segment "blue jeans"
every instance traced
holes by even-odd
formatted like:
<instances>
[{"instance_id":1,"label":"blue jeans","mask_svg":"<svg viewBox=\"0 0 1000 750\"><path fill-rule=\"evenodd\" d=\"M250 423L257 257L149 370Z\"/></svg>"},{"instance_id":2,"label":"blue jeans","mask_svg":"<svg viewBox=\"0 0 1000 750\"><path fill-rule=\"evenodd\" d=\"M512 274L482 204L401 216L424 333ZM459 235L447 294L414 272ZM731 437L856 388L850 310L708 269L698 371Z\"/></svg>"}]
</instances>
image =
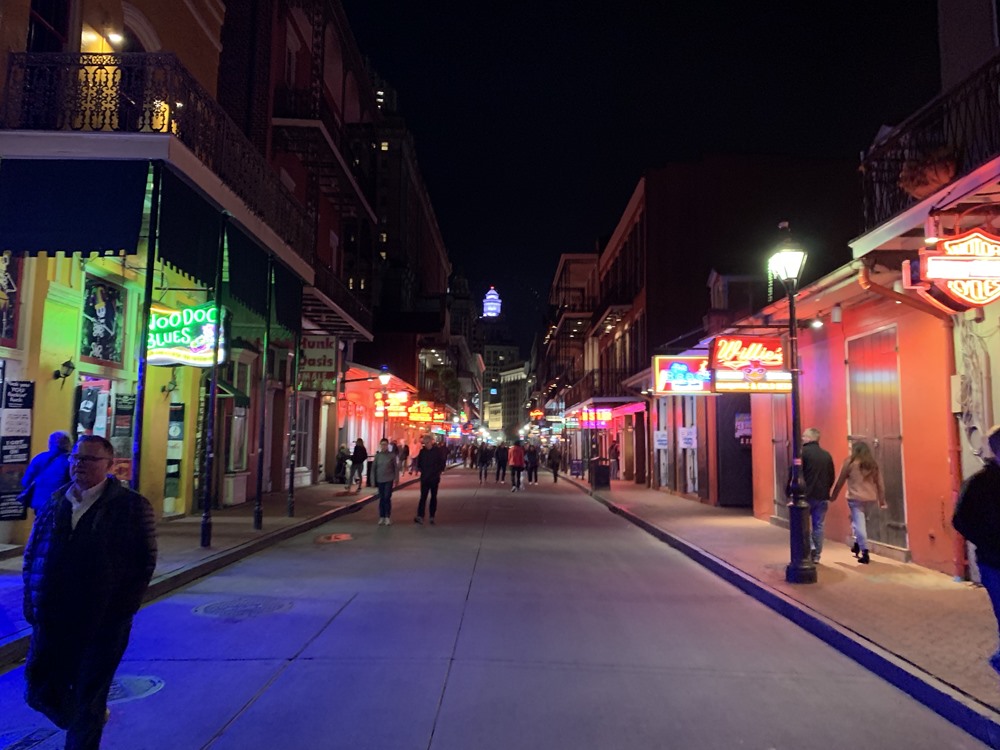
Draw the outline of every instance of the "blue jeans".
<instances>
[{"instance_id":1,"label":"blue jeans","mask_svg":"<svg viewBox=\"0 0 1000 750\"><path fill-rule=\"evenodd\" d=\"M378 493L379 497L379 514L380 518L389 518L391 513L391 501L393 485L391 480L386 482L377 482Z\"/></svg>"},{"instance_id":2,"label":"blue jeans","mask_svg":"<svg viewBox=\"0 0 1000 750\"><path fill-rule=\"evenodd\" d=\"M1000 569L977 561L980 574L980 579L989 596L995 616L998 621L998 630L1000 630ZM998 649L998 654L1000 654L1000 649Z\"/></svg>"},{"instance_id":3,"label":"blue jeans","mask_svg":"<svg viewBox=\"0 0 1000 750\"><path fill-rule=\"evenodd\" d=\"M856 541L862 551L867 551L867 531L865 511L868 503L864 501L854 500L849 498L847 502L850 510L852 525Z\"/></svg>"},{"instance_id":4,"label":"blue jeans","mask_svg":"<svg viewBox=\"0 0 1000 750\"><path fill-rule=\"evenodd\" d=\"M817 500L807 499L810 508L811 526L810 544L814 561L818 561L821 555L823 547L825 518L829 505L829 501L825 500Z\"/></svg>"}]
</instances>

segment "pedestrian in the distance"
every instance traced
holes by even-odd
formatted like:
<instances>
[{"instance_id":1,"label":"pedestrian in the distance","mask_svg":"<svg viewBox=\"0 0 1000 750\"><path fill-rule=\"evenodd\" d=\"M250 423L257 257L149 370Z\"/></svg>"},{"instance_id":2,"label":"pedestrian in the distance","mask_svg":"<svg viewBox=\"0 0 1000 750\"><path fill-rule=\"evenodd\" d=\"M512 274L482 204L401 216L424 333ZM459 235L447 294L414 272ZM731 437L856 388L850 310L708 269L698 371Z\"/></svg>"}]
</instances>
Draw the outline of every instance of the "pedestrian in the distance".
<instances>
[{"instance_id":1,"label":"pedestrian in the distance","mask_svg":"<svg viewBox=\"0 0 1000 750\"><path fill-rule=\"evenodd\" d=\"M383 437L379 445L379 451L375 454L373 470L379 497L379 525L391 526L391 502L393 486L398 474L397 454L389 450L389 441Z\"/></svg>"},{"instance_id":2,"label":"pedestrian in the distance","mask_svg":"<svg viewBox=\"0 0 1000 750\"><path fill-rule=\"evenodd\" d=\"M516 492L522 490L522 475L525 465L525 452L520 440L516 440L513 445L509 450L508 458L511 471L512 483L512 492Z\"/></svg>"},{"instance_id":3,"label":"pedestrian in the distance","mask_svg":"<svg viewBox=\"0 0 1000 750\"><path fill-rule=\"evenodd\" d=\"M69 458L72 447L72 439L66 432L58 431L51 434L48 441L48 450L35 456L29 464L22 478L23 491L21 495L22 503L29 505L33 510L36 518L57 491L66 486L70 481Z\"/></svg>"},{"instance_id":4,"label":"pedestrian in the distance","mask_svg":"<svg viewBox=\"0 0 1000 750\"><path fill-rule=\"evenodd\" d=\"M428 495L430 495L430 524L435 524L438 491L440 478L446 464L446 455L441 447L432 443L430 436L424 436L423 441L423 446L416 459L420 473L420 491L417 514L414 519L415 523L422 524L424 519Z\"/></svg>"},{"instance_id":5,"label":"pedestrian in the distance","mask_svg":"<svg viewBox=\"0 0 1000 750\"><path fill-rule=\"evenodd\" d=\"M989 597L1000 631L1000 463L1000 426L993 426L988 435L988 442L992 455L980 471L968 479L963 485L952 521L954 528L964 537L975 545L975 558L979 569L980 579ZM1000 675L1000 648L987 660L991 667Z\"/></svg>"},{"instance_id":6,"label":"pedestrian in the distance","mask_svg":"<svg viewBox=\"0 0 1000 750\"><path fill-rule=\"evenodd\" d=\"M494 457L496 464L496 483L505 482L507 470L509 454L509 448L502 440L497 446L494 453Z\"/></svg>"},{"instance_id":7,"label":"pedestrian in the distance","mask_svg":"<svg viewBox=\"0 0 1000 750\"><path fill-rule=\"evenodd\" d=\"M538 484L538 470L540 459L539 449L534 444L529 442L525 450L525 457L524 455L526 474L526 480L527 484Z\"/></svg>"},{"instance_id":8,"label":"pedestrian in the distance","mask_svg":"<svg viewBox=\"0 0 1000 750\"><path fill-rule=\"evenodd\" d=\"M561 461L561 452L558 446L553 445L549 450L548 455L548 466L552 472L554 484L558 481L558 473L560 469Z\"/></svg>"},{"instance_id":9,"label":"pedestrian in the distance","mask_svg":"<svg viewBox=\"0 0 1000 750\"><path fill-rule=\"evenodd\" d=\"M112 680L129 641L134 614L138 611L155 567L157 551L154 512L148 500L109 475L115 454L109 441L98 435L83 435L71 455L71 482L64 493L54 495L37 518L24 554L24 617L33 628L25 671L27 704L67 731L66 749L98 749L107 717L107 700Z\"/></svg>"},{"instance_id":10,"label":"pedestrian in the distance","mask_svg":"<svg viewBox=\"0 0 1000 750\"><path fill-rule=\"evenodd\" d=\"M490 466L493 458L493 448L484 442L480 447L477 453L477 457L479 472L479 484L483 484L488 480Z\"/></svg>"},{"instance_id":11,"label":"pedestrian in the distance","mask_svg":"<svg viewBox=\"0 0 1000 750\"><path fill-rule=\"evenodd\" d=\"M345 489L349 489L354 482L356 476L358 485L356 491L359 493L361 489L364 476L364 470L368 455L363 439L359 437L356 441L354 449L351 458L351 465L350 472L347 483L345 485Z\"/></svg>"},{"instance_id":12,"label":"pedestrian in the distance","mask_svg":"<svg viewBox=\"0 0 1000 750\"><path fill-rule=\"evenodd\" d=\"M609 447L608 454L610 465L610 478L616 480L620 478L620 449L617 441L612 441Z\"/></svg>"},{"instance_id":13,"label":"pedestrian in the distance","mask_svg":"<svg viewBox=\"0 0 1000 750\"><path fill-rule=\"evenodd\" d=\"M847 484L847 500L854 529L855 541L851 550L858 558L859 563L866 564L870 563L869 556L866 520L867 509L877 502L880 508L887 509L884 484L880 469L867 443L858 440L852 444L851 454L845 461L830 496L831 501L836 500L842 487Z\"/></svg>"},{"instance_id":14,"label":"pedestrian in the distance","mask_svg":"<svg viewBox=\"0 0 1000 750\"><path fill-rule=\"evenodd\" d=\"M802 435L802 480L805 498L810 508L811 526L811 554L813 563L818 563L822 554L824 535L824 524L830 500L830 490L835 480L835 468L831 454L819 445L820 431L815 428L807 428Z\"/></svg>"},{"instance_id":15,"label":"pedestrian in the distance","mask_svg":"<svg viewBox=\"0 0 1000 750\"><path fill-rule=\"evenodd\" d=\"M403 440L400 450L398 472L399 470L399 481L401 481L403 472L407 470L409 464L410 452L410 446Z\"/></svg>"}]
</instances>

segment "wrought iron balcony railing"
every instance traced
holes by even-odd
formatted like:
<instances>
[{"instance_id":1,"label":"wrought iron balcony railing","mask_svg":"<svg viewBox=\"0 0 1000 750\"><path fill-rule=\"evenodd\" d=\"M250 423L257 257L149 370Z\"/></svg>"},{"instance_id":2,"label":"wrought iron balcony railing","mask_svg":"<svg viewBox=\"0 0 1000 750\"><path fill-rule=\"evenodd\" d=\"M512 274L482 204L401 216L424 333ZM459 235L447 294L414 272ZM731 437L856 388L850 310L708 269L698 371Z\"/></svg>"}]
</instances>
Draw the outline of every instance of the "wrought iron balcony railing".
<instances>
[{"instance_id":1,"label":"wrought iron balcony railing","mask_svg":"<svg viewBox=\"0 0 1000 750\"><path fill-rule=\"evenodd\" d=\"M567 409L595 397L621 397L634 395L625 388L622 381L631 374L622 370L598 370L587 373L570 387L566 392L564 398Z\"/></svg>"},{"instance_id":2,"label":"wrought iron balcony railing","mask_svg":"<svg viewBox=\"0 0 1000 750\"><path fill-rule=\"evenodd\" d=\"M335 274L332 270L320 264L314 264L314 270L315 274L314 285L319 290L367 331L372 332L374 323L372 312L361 301Z\"/></svg>"},{"instance_id":3,"label":"wrought iron balcony railing","mask_svg":"<svg viewBox=\"0 0 1000 750\"><path fill-rule=\"evenodd\" d=\"M960 84L936 98L912 115L869 149L862 159L864 202L864 231L873 229L958 178L967 174L1000 154L1000 54Z\"/></svg>"},{"instance_id":4,"label":"wrought iron balcony railing","mask_svg":"<svg viewBox=\"0 0 1000 750\"><path fill-rule=\"evenodd\" d=\"M97 133L156 133L173 135L190 150L303 258L312 263L315 248L313 223L305 209L284 186L266 160L220 106L171 53L88 54L38 53L12 53L4 98L0 112L0 129L43 130Z\"/></svg>"}]
</instances>

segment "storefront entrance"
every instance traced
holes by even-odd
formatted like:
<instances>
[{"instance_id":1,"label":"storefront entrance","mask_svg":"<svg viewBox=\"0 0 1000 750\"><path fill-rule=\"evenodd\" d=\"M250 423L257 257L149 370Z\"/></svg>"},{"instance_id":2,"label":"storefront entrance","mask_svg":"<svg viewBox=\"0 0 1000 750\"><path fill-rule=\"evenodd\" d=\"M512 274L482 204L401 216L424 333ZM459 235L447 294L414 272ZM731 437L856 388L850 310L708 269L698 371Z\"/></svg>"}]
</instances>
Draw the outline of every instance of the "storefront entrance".
<instances>
[{"instance_id":1,"label":"storefront entrance","mask_svg":"<svg viewBox=\"0 0 1000 750\"><path fill-rule=\"evenodd\" d=\"M899 378L896 326L892 326L879 331L847 341L847 361L850 441L863 440L871 447L884 478L888 510L882 511L874 503L868 515L868 535L872 540L901 548L908 548L902 466Z\"/></svg>"},{"instance_id":2,"label":"storefront entrance","mask_svg":"<svg viewBox=\"0 0 1000 750\"><path fill-rule=\"evenodd\" d=\"M776 394L771 397L772 423L773 427L772 444L774 471L774 517L788 521L788 499L786 493L791 463L791 446L789 438L789 397L785 394Z\"/></svg>"}]
</instances>

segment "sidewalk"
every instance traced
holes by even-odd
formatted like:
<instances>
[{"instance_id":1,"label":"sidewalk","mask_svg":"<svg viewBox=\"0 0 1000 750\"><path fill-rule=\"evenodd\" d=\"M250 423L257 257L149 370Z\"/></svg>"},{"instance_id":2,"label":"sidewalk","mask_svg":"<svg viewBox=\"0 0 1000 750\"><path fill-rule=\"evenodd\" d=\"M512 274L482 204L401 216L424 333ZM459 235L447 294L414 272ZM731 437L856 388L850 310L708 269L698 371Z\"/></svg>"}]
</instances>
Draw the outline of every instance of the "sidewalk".
<instances>
[{"instance_id":1,"label":"sidewalk","mask_svg":"<svg viewBox=\"0 0 1000 750\"><path fill-rule=\"evenodd\" d=\"M789 559L789 531L754 518L747 509L720 508L617 480L610 491L591 492L584 481L570 480L609 508L661 539L848 655L995 748L1000 746L1000 679L984 660L997 649L997 626L985 590L970 583L955 583L950 576L913 565L873 556L869 566L859 565L845 544L826 540L816 585L786 584L783 574ZM832 512L846 511L834 505Z\"/></svg>"},{"instance_id":2,"label":"sidewalk","mask_svg":"<svg viewBox=\"0 0 1000 750\"><path fill-rule=\"evenodd\" d=\"M253 502L212 512L212 544L208 549L200 546L201 515L159 521L158 527L158 563L145 600L151 600L273 544L360 508L376 497L376 488L364 488L357 494L345 492L342 484L322 484L295 489L293 518L287 517L287 492L274 492L264 496L263 530L253 530ZM29 628L22 615L21 554L0 560L0 668L26 656ZM403 474L402 487L416 481L416 477Z\"/></svg>"}]
</instances>

